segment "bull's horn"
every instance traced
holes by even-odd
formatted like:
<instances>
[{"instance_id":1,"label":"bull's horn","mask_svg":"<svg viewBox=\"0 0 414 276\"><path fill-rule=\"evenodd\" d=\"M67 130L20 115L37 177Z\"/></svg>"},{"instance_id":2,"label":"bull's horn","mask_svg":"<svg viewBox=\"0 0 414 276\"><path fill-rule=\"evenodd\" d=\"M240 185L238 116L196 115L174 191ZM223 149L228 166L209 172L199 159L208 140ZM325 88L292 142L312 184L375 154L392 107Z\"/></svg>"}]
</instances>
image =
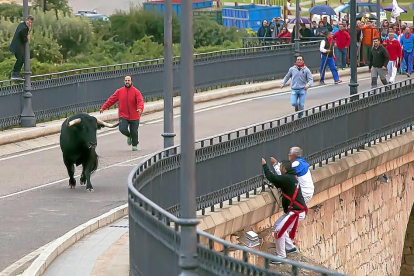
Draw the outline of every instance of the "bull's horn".
<instances>
[{"instance_id":1,"label":"bull's horn","mask_svg":"<svg viewBox=\"0 0 414 276\"><path fill-rule=\"evenodd\" d=\"M98 125L102 125L109 128L114 128L118 126L119 124L119 122L115 124L110 124L101 120L97 118L97 121Z\"/></svg>"},{"instance_id":2,"label":"bull's horn","mask_svg":"<svg viewBox=\"0 0 414 276\"><path fill-rule=\"evenodd\" d=\"M76 118L78 119L73 120L68 123L68 126L72 126L76 124L79 124L81 122L81 118Z\"/></svg>"}]
</instances>

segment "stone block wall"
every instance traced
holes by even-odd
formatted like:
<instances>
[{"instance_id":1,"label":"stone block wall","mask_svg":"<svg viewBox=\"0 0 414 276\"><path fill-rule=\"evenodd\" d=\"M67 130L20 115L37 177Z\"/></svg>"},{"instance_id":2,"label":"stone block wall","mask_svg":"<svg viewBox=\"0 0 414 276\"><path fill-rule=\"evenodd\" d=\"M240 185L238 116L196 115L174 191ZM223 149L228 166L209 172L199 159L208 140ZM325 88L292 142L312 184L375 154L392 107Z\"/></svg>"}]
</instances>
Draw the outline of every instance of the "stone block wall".
<instances>
[{"instance_id":1,"label":"stone block wall","mask_svg":"<svg viewBox=\"0 0 414 276\"><path fill-rule=\"evenodd\" d=\"M386 173L390 178L390 183L381 183L374 178L366 181L310 209L307 217L299 227L297 238L298 247L305 256L313 256L316 262L337 271L355 275L399 275L407 223L409 219L414 198L414 188L411 183L414 175L414 162ZM407 267L408 263L402 265L407 270L414 268L414 255L406 255L405 261L412 262L412 266ZM414 219L410 224L414 233ZM412 238L408 244L414 243Z\"/></svg>"}]
</instances>

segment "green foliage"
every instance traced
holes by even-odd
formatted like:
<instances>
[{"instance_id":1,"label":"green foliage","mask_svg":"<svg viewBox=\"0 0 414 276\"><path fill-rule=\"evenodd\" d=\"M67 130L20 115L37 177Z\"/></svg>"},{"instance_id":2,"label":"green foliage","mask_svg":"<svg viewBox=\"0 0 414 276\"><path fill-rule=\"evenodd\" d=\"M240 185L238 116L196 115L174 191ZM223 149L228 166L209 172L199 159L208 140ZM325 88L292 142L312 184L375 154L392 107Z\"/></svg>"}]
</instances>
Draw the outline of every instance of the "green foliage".
<instances>
[{"instance_id":1,"label":"green foliage","mask_svg":"<svg viewBox=\"0 0 414 276\"><path fill-rule=\"evenodd\" d=\"M33 33L39 32L45 35L46 32L50 32L53 37L61 47L60 51L65 59L76 56L86 50L91 43L93 35L92 31L93 29L88 19L84 18L76 17L73 15L68 14L66 15L62 12L58 10L57 14L53 11L48 11L44 13L37 8L33 13L35 20L33 27Z\"/></svg>"},{"instance_id":2,"label":"green foliage","mask_svg":"<svg viewBox=\"0 0 414 276\"><path fill-rule=\"evenodd\" d=\"M68 3L68 0L35 0L33 7L37 9L37 8L41 8L41 2L45 1L44 2L46 11L58 11L62 12L66 15L72 13L72 10Z\"/></svg>"},{"instance_id":3,"label":"green foliage","mask_svg":"<svg viewBox=\"0 0 414 276\"><path fill-rule=\"evenodd\" d=\"M23 18L22 10L22 6L15 3L11 4L2 3L1 5L0 3L0 17L5 17L11 21L14 22L21 21Z\"/></svg>"},{"instance_id":4,"label":"green foliage","mask_svg":"<svg viewBox=\"0 0 414 276\"><path fill-rule=\"evenodd\" d=\"M195 48L206 46L210 46L221 45L226 41L234 42L239 40L245 35L245 31L239 31L235 28L231 28L229 29L211 20L206 16L204 16L200 19L194 21L193 29L194 33L194 44Z\"/></svg>"},{"instance_id":5,"label":"green foliage","mask_svg":"<svg viewBox=\"0 0 414 276\"><path fill-rule=\"evenodd\" d=\"M149 13L140 8L131 6L129 12L119 11L110 17L110 21L92 20L85 17L75 17L67 5L67 0L46 0L47 11L43 12L38 6L38 2L30 12L35 18L31 31L30 47L31 61L31 72L35 75L70 70L87 67L94 67L162 58L164 53L163 39L164 23L162 14ZM228 49L241 47L241 37L248 36L248 32L238 30L234 28L228 29L211 20L207 16L194 20L194 53L213 52ZM21 10L21 6L8 4L7 9L14 12L7 13L10 17L14 14L14 21L3 16L0 8L0 79L8 79L16 58L8 49L15 32L17 25L22 21L17 16ZM180 56L180 30L178 18L173 16L173 56Z\"/></svg>"},{"instance_id":6,"label":"green foliage","mask_svg":"<svg viewBox=\"0 0 414 276\"><path fill-rule=\"evenodd\" d=\"M157 15L151 12L147 12L137 6L130 6L129 11L118 11L110 17L112 28L112 32L116 37L116 41L121 41L130 46L136 41L148 36L152 36L155 42L159 43L163 43L163 36L164 20L162 15ZM173 43L179 43L179 23L177 18L173 16L172 26L173 30Z\"/></svg>"}]
</instances>

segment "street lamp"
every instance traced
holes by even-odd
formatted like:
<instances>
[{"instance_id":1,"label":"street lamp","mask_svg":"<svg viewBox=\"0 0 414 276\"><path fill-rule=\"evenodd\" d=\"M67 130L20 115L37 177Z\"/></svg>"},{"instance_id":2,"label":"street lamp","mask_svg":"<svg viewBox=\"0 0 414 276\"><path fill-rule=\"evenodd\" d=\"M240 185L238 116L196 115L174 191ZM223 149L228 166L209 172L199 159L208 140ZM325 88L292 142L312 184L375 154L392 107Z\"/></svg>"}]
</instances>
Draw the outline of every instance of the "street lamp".
<instances>
[{"instance_id":1,"label":"street lamp","mask_svg":"<svg viewBox=\"0 0 414 276\"><path fill-rule=\"evenodd\" d=\"M195 167L196 163L195 152L194 107L194 75L193 52L193 16L192 1L181 1L181 25L180 23L181 35L180 82L181 98L181 156L180 179L180 198L181 224L179 256L179 265L181 268L180 276L193 276L197 275L198 258L197 251L197 242L196 225L200 222L196 218L196 186Z\"/></svg>"},{"instance_id":2,"label":"street lamp","mask_svg":"<svg viewBox=\"0 0 414 276\"><path fill-rule=\"evenodd\" d=\"M20 123L22 127L36 127L36 120L35 115L33 111L31 98L32 98L31 90L32 90L31 84L30 57L30 44L28 40L25 45L25 51L24 74L24 79L23 110L22 110ZM23 0L23 17L26 21L28 14L28 0Z\"/></svg>"},{"instance_id":3,"label":"street lamp","mask_svg":"<svg viewBox=\"0 0 414 276\"><path fill-rule=\"evenodd\" d=\"M350 26L351 30L350 34L351 38L350 49L350 65L351 77L349 85L350 89L350 95L354 95L358 93L357 72L357 53L358 49L357 46L357 42L356 9L356 0L350 0ZM354 100L358 98L354 97L350 100Z\"/></svg>"},{"instance_id":4,"label":"street lamp","mask_svg":"<svg viewBox=\"0 0 414 276\"><path fill-rule=\"evenodd\" d=\"M294 41L295 45L294 44L295 57L296 57L300 55L299 40L300 42L299 35L299 25L300 13L300 9L299 5L300 1L298 0L296 0L296 9L295 14L296 12L295 19L295 37Z\"/></svg>"},{"instance_id":5,"label":"street lamp","mask_svg":"<svg viewBox=\"0 0 414 276\"><path fill-rule=\"evenodd\" d=\"M161 134L164 138L164 148L172 147L174 144L174 138L176 135L174 132L173 109L173 75L172 52L172 0L166 0L164 6L165 4L164 17L164 133Z\"/></svg>"}]
</instances>

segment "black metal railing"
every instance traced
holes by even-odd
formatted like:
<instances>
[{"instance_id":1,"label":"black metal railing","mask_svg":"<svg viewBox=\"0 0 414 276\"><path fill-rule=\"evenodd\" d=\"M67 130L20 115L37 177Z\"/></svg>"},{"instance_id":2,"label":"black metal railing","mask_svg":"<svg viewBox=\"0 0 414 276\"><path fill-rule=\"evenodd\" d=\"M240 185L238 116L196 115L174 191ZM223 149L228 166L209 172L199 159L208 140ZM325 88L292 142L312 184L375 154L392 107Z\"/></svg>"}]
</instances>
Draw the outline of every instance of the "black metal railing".
<instances>
[{"instance_id":1,"label":"black metal railing","mask_svg":"<svg viewBox=\"0 0 414 276\"><path fill-rule=\"evenodd\" d=\"M351 153L408 130L412 130L414 122L414 111L411 107L414 97L414 81L410 79L398 83L360 93L355 96L342 98L304 110L304 118L298 118L298 112L284 117L245 127L196 141L197 199L197 210L211 208L226 201L241 200L241 196L263 187L260 158L271 155L283 157L292 145L302 146L308 154L308 162L315 167L343 157ZM178 230L180 225L177 220L180 214L178 188L179 184L180 146L160 151L139 164L131 173L128 179L129 194L134 208L130 209L130 224L136 225L136 230L144 230L146 221L155 221L137 216L136 208L142 208L148 212L141 215L158 217L156 231L172 224ZM229 263L225 252L213 252L211 246L199 245L208 260L199 259L201 268L226 270ZM148 273L155 272L142 259L140 253L131 254L131 266L145 267ZM244 262L233 261L239 268L262 272L265 268L256 268ZM177 255L170 251L170 264L178 270ZM166 239L157 237L157 233L150 229L144 239ZM143 237L130 237L131 245L141 244ZM156 250L161 250L166 247L161 245L156 249L151 247L149 254L157 254ZM214 238L223 246L231 246L220 239ZM204 232L199 232L199 236L207 237ZM171 232L162 229L164 235ZM204 261L209 261L208 265L204 266ZM209 273L216 273L210 269ZM333 271L327 274L334 275Z\"/></svg>"},{"instance_id":2,"label":"black metal railing","mask_svg":"<svg viewBox=\"0 0 414 276\"><path fill-rule=\"evenodd\" d=\"M242 38L242 47L245 48L253 47L270 46L280 45L293 44L294 40L291 36L287 37L246 37ZM319 45L320 41L324 39L323 37L303 37L300 39L300 43L305 43L309 44L311 42L315 45Z\"/></svg>"},{"instance_id":3,"label":"black metal railing","mask_svg":"<svg viewBox=\"0 0 414 276\"><path fill-rule=\"evenodd\" d=\"M163 59L151 60L129 63L106 66L86 68L36 76L32 76L32 104L36 117L39 121L64 117L81 111L85 112L96 111L115 90L122 86L124 75L131 75L146 101L154 100L163 98L163 69ZM199 91L260 81L270 80L284 76L294 61L294 53L293 44L234 49L198 54L194 54L195 91ZM23 84L10 81L2 81L0 85L0 129L11 127L18 123L21 112L23 89ZM318 45L309 42L300 44L301 52L304 56L308 67L314 71L319 68L320 62L317 50ZM180 57L174 57L173 63L174 95L179 95L180 91L179 76L179 69ZM275 62L281 65L275 67Z\"/></svg>"}]
</instances>

